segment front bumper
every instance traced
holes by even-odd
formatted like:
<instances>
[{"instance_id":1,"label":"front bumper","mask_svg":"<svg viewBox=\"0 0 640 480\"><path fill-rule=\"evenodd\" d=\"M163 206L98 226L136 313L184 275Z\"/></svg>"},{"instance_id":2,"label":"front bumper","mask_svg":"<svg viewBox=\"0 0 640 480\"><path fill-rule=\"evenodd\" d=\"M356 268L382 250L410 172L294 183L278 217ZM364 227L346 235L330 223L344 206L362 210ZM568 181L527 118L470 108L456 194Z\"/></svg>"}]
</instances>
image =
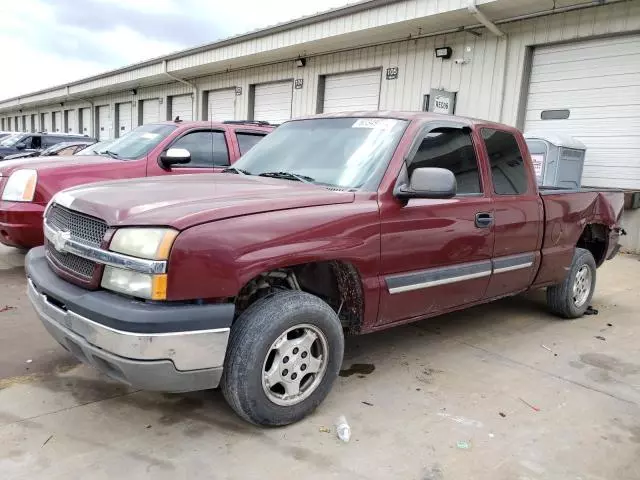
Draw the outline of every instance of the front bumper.
<instances>
[{"instance_id":1,"label":"front bumper","mask_svg":"<svg viewBox=\"0 0 640 480\"><path fill-rule=\"evenodd\" d=\"M44 206L37 204L25 202L14 202L0 201L0 243L14 247L29 248L39 246L44 243L43 228L43 220Z\"/></svg>"},{"instance_id":2,"label":"front bumper","mask_svg":"<svg viewBox=\"0 0 640 480\"><path fill-rule=\"evenodd\" d=\"M82 362L89 364L111 377L140 389L173 392L200 390L217 387L221 377L234 309L232 304L200 305L185 304L174 306L137 301L103 291L91 292L64 281L49 270L42 247L30 250L26 260L29 299L45 327L58 342Z\"/></svg>"}]
</instances>

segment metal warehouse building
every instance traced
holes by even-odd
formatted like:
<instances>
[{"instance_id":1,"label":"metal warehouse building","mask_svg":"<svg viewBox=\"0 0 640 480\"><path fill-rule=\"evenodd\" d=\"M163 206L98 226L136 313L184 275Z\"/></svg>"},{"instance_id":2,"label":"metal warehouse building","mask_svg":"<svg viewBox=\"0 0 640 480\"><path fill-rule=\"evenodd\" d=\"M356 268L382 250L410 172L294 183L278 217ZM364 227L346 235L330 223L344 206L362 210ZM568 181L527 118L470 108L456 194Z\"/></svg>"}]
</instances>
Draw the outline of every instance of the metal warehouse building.
<instances>
[{"instance_id":1,"label":"metal warehouse building","mask_svg":"<svg viewBox=\"0 0 640 480\"><path fill-rule=\"evenodd\" d=\"M640 0L370 0L162 57L53 88L0 101L0 130L78 132L102 138L117 137L140 124L167 119L247 119L280 122L297 116L323 112L377 109L429 110L490 119L514 125L526 131L543 130L572 135L589 147L582 180L585 185L640 190ZM640 250L640 213L626 211L627 245Z\"/></svg>"}]
</instances>

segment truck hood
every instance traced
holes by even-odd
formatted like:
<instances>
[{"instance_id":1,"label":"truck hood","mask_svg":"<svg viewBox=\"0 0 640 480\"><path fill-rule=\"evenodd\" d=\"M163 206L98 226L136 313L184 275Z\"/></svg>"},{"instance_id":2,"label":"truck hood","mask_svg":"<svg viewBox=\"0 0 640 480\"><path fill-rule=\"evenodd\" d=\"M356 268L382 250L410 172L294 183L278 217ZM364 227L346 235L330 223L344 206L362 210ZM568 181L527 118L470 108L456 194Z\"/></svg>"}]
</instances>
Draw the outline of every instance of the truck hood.
<instances>
[{"instance_id":1,"label":"truck hood","mask_svg":"<svg viewBox=\"0 0 640 480\"><path fill-rule=\"evenodd\" d=\"M39 174L44 173L52 169L56 169L56 172L65 169L77 169L77 167L87 165L93 167L100 164L109 165L120 162L110 158L97 155L93 156L59 156L28 158L24 158L9 160L0 160L0 176L9 176L13 171L24 168L37 170Z\"/></svg>"},{"instance_id":2,"label":"truck hood","mask_svg":"<svg viewBox=\"0 0 640 480\"><path fill-rule=\"evenodd\" d=\"M319 186L284 180L229 174L193 174L118 181L102 182L66 190L55 196L56 203L104 220L111 226L169 226L181 230L203 223L234 217L280 210L317 206L351 203L355 197L353 192L335 191Z\"/></svg>"}]
</instances>

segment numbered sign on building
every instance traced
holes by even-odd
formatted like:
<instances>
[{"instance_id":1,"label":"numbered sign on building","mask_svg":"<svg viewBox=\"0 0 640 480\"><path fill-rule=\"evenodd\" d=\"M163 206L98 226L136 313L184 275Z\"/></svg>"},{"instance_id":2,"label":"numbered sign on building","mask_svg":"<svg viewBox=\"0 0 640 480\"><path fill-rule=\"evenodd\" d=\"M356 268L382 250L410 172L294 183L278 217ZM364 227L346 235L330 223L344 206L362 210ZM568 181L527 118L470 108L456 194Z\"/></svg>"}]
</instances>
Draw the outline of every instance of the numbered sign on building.
<instances>
[{"instance_id":1,"label":"numbered sign on building","mask_svg":"<svg viewBox=\"0 0 640 480\"><path fill-rule=\"evenodd\" d=\"M455 112L456 92L451 92L439 89L431 89L429 99L430 97L429 111L436 113L447 114L453 115Z\"/></svg>"}]
</instances>

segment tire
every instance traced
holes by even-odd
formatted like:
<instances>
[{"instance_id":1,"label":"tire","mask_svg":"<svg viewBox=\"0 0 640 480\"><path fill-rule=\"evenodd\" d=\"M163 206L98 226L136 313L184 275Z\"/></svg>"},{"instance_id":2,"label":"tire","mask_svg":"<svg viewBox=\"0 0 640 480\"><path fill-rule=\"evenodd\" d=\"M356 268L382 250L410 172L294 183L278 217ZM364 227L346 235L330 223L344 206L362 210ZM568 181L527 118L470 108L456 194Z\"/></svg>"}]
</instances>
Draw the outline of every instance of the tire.
<instances>
[{"instance_id":1,"label":"tire","mask_svg":"<svg viewBox=\"0 0 640 480\"><path fill-rule=\"evenodd\" d=\"M223 395L233 410L242 418L254 424L266 426L283 426L299 421L315 410L328 394L339 372L344 355L344 337L339 318L329 305L317 297L300 291L284 291L269 295L250 306L237 320L231 330L221 385ZM309 387L304 393L307 398L301 398L292 404L282 404L293 400L285 398L289 392L283 388L293 383L294 369L299 373L300 393L305 385ZM312 339L315 334L317 338L310 347L293 348L297 342L307 338ZM319 363L324 365L322 373L310 374L311 364L305 364L314 355L314 369ZM289 380L269 386L272 381L262 379L269 372L275 372L273 378ZM274 344L278 340L282 346L274 355ZM322 349L326 353L321 356L316 353ZM290 340L289 335L302 335ZM303 364L308 370L303 374ZM284 370L288 365L292 370ZM282 377L283 371L289 375ZM280 359L277 363L274 357Z\"/></svg>"},{"instance_id":2,"label":"tire","mask_svg":"<svg viewBox=\"0 0 640 480\"><path fill-rule=\"evenodd\" d=\"M562 283L547 288L547 302L551 312L561 317L568 319L572 319L582 317L589 306L595 289L596 281L596 264L593 256L590 251L580 248L576 248L568 274ZM575 296L574 287L579 281L579 272L584 272L586 268L589 272L588 279L581 281L585 288L589 288L588 292Z\"/></svg>"}]
</instances>

